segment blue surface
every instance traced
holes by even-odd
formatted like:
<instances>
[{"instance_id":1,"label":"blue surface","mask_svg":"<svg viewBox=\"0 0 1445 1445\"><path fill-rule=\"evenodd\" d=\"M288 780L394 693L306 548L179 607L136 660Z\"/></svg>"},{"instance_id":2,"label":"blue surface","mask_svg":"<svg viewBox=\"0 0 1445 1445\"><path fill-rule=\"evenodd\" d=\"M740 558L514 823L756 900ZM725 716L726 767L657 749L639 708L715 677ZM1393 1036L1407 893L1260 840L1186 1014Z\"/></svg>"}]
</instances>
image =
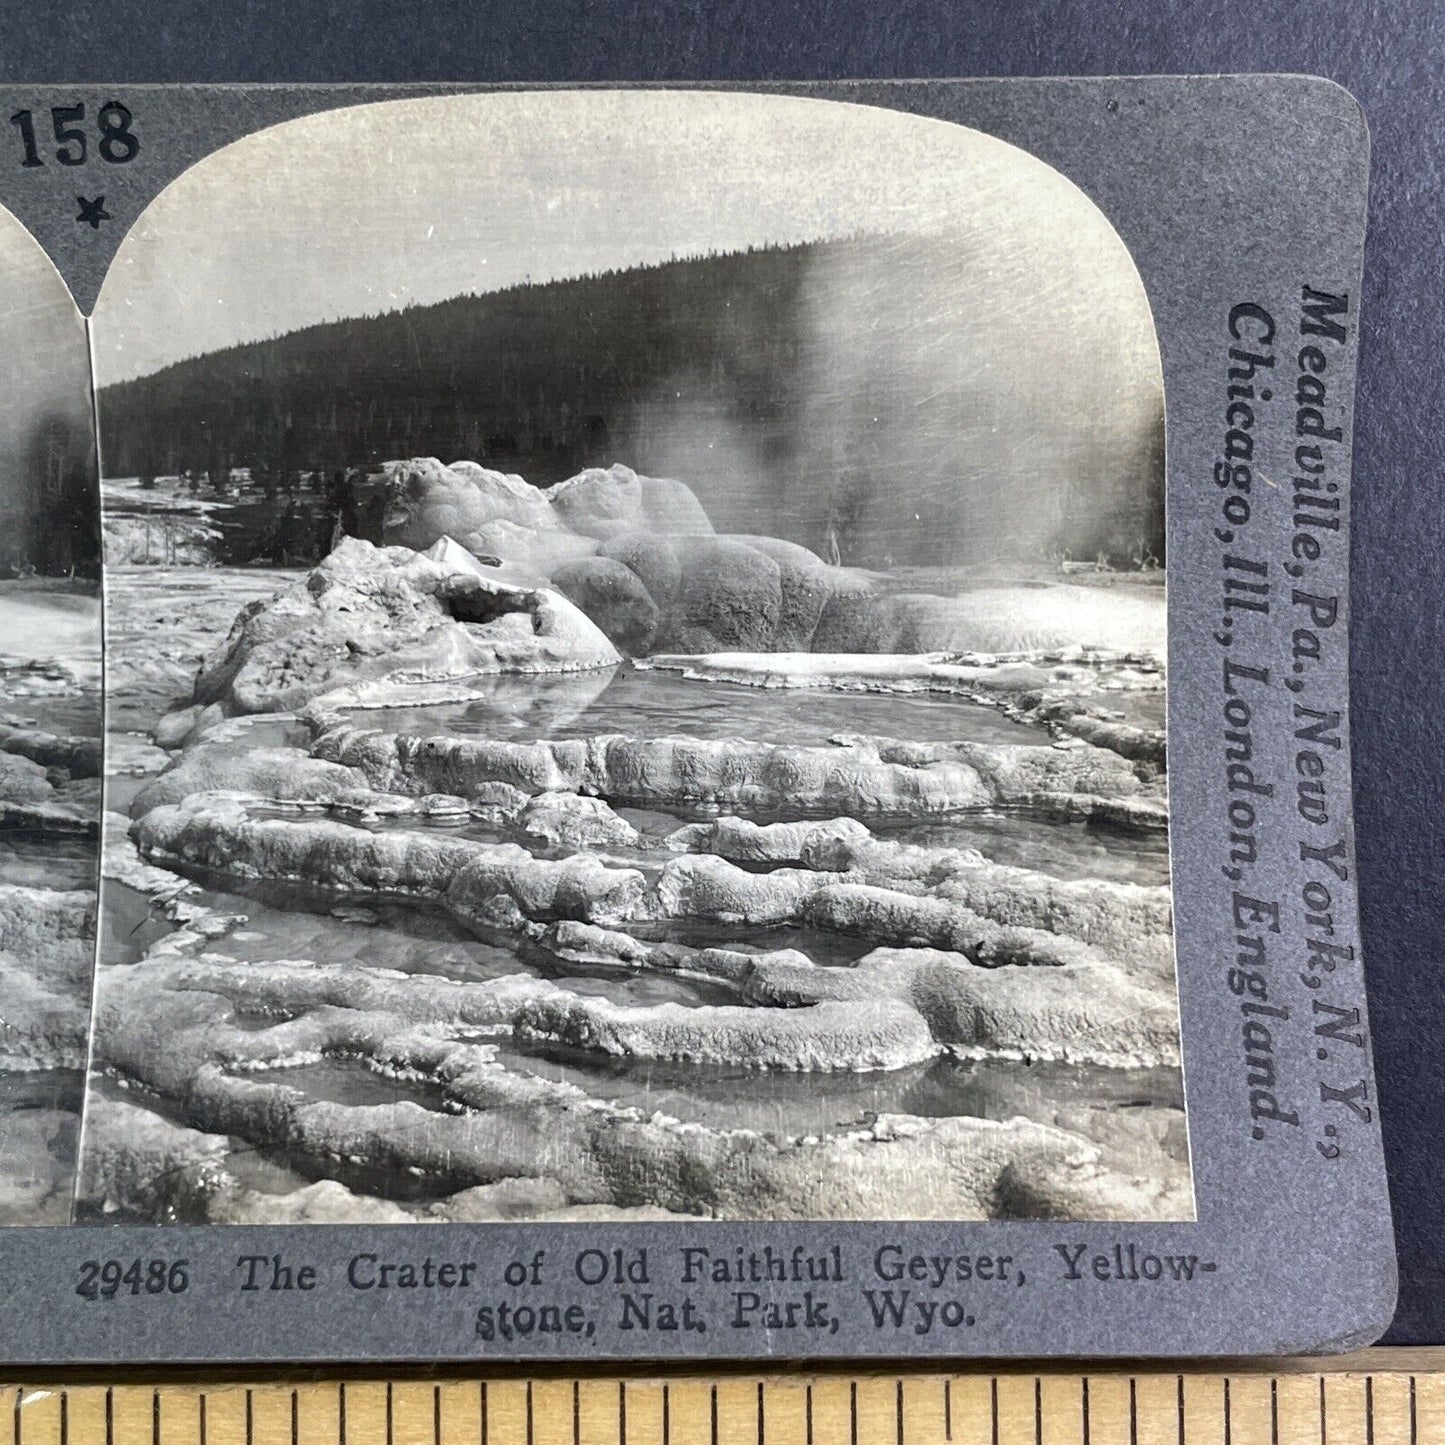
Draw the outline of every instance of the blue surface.
<instances>
[{"instance_id":1,"label":"blue surface","mask_svg":"<svg viewBox=\"0 0 1445 1445\"><path fill-rule=\"evenodd\" d=\"M1355 452L1354 709L1359 864L1371 1003L1399 1239L1402 1293L1392 1342L1445 1342L1445 1247L1440 1242L1437 1201L1445 1197L1445 1001L1439 985L1445 914L1439 883L1445 852L1445 771L1440 767L1445 571L1437 456L1445 426L1441 352L1445 321L1442 172L1445 167L1445 7L1427 0L1279 0L1266 7L1201 0L1017 0L992 4L907 0L890 4L789 0L712 4L484 3L199 5L82 2L46 11L4 0L0 80L242 81L727 79L1299 71L1332 76L1362 100L1373 131L1372 207Z\"/></svg>"}]
</instances>

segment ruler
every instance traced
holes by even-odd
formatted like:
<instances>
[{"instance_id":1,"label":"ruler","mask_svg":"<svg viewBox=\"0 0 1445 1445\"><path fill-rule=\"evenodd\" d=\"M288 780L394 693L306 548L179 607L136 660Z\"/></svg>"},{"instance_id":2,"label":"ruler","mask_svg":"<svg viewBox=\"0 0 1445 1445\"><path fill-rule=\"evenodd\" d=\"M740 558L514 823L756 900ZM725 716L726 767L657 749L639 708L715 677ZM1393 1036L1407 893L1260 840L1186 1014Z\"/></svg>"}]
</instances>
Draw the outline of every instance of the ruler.
<instances>
[{"instance_id":1,"label":"ruler","mask_svg":"<svg viewBox=\"0 0 1445 1445\"><path fill-rule=\"evenodd\" d=\"M1047 1367L993 1372L629 1374L521 1375L265 1379L77 1380L6 1387L13 1417L13 1445L658 1445L1434 1445L1445 1440L1445 1351L1377 1350L1335 1360L1242 1362L1236 1367Z\"/></svg>"}]
</instances>

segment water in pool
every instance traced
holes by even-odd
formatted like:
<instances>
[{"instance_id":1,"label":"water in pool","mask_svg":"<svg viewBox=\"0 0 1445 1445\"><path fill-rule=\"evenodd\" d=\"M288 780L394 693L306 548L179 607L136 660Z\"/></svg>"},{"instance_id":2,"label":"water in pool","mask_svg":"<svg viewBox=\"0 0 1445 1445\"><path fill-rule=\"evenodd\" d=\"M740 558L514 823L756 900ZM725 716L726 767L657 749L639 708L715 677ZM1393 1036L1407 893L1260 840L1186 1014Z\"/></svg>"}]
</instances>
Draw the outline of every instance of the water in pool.
<instances>
[{"instance_id":1,"label":"water in pool","mask_svg":"<svg viewBox=\"0 0 1445 1445\"><path fill-rule=\"evenodd\" d=\"M420 708L353 710L348 717L358 726L396 732L479 736L519 741L547 738L582 738L613 733L644 737L680 735L701 739L746 738L755 742L821 745L839 733L862 733L915 741L946 741L965 737L977 741L1030 745L1048 742L1038 730L1011 720L999 709L949 695L924 693L896 694L765 688L688 679L674 672L623 665L614 669L553 679L506 677L490 680L486 701Z\"/></svg>"}]
</instances>

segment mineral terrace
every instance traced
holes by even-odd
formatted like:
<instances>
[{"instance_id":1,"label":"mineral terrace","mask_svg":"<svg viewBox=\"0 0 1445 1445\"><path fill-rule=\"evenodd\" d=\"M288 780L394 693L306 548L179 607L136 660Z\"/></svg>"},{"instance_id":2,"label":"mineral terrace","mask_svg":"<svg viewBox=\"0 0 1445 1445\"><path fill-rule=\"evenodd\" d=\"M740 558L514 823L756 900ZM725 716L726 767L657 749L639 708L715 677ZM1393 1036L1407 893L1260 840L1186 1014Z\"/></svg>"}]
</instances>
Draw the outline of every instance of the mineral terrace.
<instances>
[{"instance_id":1,"label":"mineral terrace","mask_svg":"<svg viewBox=\"0 0 1445 1445\"><path fill-rule=\"evenodd\" d=\"M1152 576L925 578L833 567L797 543L718 533L688 487L612 466L544 490L473 464L418 460L390 465L385 546L347 537L311 571L122 565L111 572L111 753L103 895L108 940L100 968L81 1195L86 1217L216 1221L581 1219L618 1217L1179 1219L1190 1215L1166 842L1162 578Z\"/></svg>"},{"instance_id":2,"label":"mineral terrace","mask_svg":"<svg viewBox=\"0 0 1445 1445\"><path fill-rule=\"evenodd\" d=\"M0 658L0 1115L0 1225L68 1223L72 1206L94 960L101 787L100 612L98 598L32 579L0 584L0 632L6 651Z\"/></svg>"}]
</instances>

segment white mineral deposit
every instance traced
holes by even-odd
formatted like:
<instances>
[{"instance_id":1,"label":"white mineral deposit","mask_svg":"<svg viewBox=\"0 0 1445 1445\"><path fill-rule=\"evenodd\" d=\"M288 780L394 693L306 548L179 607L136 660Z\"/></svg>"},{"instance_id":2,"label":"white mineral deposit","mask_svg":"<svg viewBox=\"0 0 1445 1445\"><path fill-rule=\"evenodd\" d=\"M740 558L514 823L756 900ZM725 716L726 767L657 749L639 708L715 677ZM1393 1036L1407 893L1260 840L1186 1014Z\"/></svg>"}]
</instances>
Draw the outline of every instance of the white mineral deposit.
<instances>
[{"instance_id":1,"label":"white mineral deposit","mask_svg":"<svg viewBox=\"0 0 1445 1445\"><path fill-rule=\"evenodd\" d=\"M103 892L105 922L80 1194L86 1217L227 1222L646 1218L809 1219L910 1218L1178 1219L1191 1216L1167 855L1162 572L908 573L833 565L796 542L717 532L690 487L613 465L547 488L473 464L420 459L387 465L384 544L345 537L308 571L147 562L128 520L110 562L112 770ZM61 746L6 735L0 757L35 777L18 806L56 808L44 772Z\"/></svg>"}]
</instances>

